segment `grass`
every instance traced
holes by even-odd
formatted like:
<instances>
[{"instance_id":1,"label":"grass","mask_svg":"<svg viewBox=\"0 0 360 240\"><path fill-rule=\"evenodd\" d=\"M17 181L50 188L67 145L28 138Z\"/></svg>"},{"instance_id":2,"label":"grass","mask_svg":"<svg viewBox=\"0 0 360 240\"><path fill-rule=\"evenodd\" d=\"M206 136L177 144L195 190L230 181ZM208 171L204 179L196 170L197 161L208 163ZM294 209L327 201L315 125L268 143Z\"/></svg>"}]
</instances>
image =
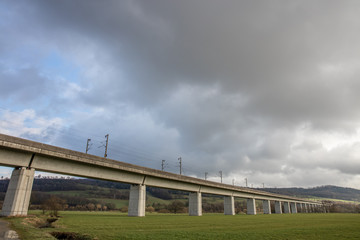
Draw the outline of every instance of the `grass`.
<instances>
[{"instance_id":1,"label":"grass","mask_svg":"<svg viewBox=\"0 0 360 240\"><path fill-rule=\"evenodd\" d=\"M41 217L39 212L30 212L35 215L31 218L11 218L7 219L12 223L13 228L20 234L21 239L25 240L30 239L55 239L46 234L49 232L56 231L76 232L89 235L100 240L133 239L275 239L279 240L284 239L359 239L360 235L360 214L308 214L256 215L255 216L247 215L226 216L222 214L205 214L201 217L192 217L185 214L147 214L145 218L127 217L126 214L115 212L61 212L61 218L56 223L56 229L42 229L36 228L31 224Z\"/></svg>"}]
</instances>

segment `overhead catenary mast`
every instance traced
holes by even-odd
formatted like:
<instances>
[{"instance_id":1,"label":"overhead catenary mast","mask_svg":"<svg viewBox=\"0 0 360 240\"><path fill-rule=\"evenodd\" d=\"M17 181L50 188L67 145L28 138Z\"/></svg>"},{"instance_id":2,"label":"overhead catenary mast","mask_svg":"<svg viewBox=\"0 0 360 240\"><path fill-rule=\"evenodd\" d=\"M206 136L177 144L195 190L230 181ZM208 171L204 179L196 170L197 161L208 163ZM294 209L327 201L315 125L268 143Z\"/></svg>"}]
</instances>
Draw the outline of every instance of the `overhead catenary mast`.
<instances>
[{"instance_id":1,"label":"overhead catenary mast","mask_svg":"<svg viewBox=\"0 0 360 240\"><path fill-rule=\"evenodd\" d=\"M86 150L86 155L90 149L91 146L90 141L91 143L91 139L87 139Z\"/></svg>"},{"instance_id":2,"label":"overhead catenary mast","mask_svg":"<svg viewBox=\"0 0 360 240\"><path fill-rule=\"evenodd\" d=\"M109 134L107 134L105 135L106 141L105 149L104 158L107 158L107 150L108 146Z\"/></svg>"},{"instance_id":3,"label":"overhead catenary mast","mask_svg":"<svg viewBox=\"0 0 360 240\"><path fill-rule=\"evenodd\" d=\"M179 169L180 167L179 171L180 169L180 175L182 175L182 158L180 157L178 158L179 164Z\"/></svg>"},{"instance_id":4,"label":"overhead catenary mast","mask_svg":"<svg viewBox=\"0 0 360 240\"><path fill-rule=\"evenodd\" d=\"M162 160L161 168L163 172L164 171L165 165L165 160Z\"/></svg>"}]
</instances>

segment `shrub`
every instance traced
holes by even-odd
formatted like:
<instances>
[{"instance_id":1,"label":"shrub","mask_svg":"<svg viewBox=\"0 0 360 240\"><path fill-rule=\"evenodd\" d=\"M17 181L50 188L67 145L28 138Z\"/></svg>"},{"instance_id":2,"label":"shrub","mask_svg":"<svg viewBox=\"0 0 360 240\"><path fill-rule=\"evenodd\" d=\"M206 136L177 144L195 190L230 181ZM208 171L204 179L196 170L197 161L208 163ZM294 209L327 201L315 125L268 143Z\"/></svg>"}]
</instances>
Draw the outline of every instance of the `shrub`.
<instances>
[{"instance_id":1,"label":"shrub","mask_svg":"<svg viewBox=\"0 0 360 240\"><path fill-rule=\"evenodd\" d=\"M150 212L151 213L155 211L154 207L150 206L146 208L146 212Z\"/></svg>"},{"instance_id":2,"label":"shrub","mask_svg":"<svg viewBox=\"0 0 360 240\"><path fill-rule=\"evenodd\" d=\"M124 213L128 212L128 207L126 206L123 207L119 210Z\"/></svg>"},{"instance_id":3,"label":"shrub","mask_svg":"<svg viewBox=\"0 0 360 240\"><path fill-rule=\"evenodd\" d=\"M157 212L162 213L169 213L171 212L167 209L161 209Z\"/></svg>"}]
</instances>

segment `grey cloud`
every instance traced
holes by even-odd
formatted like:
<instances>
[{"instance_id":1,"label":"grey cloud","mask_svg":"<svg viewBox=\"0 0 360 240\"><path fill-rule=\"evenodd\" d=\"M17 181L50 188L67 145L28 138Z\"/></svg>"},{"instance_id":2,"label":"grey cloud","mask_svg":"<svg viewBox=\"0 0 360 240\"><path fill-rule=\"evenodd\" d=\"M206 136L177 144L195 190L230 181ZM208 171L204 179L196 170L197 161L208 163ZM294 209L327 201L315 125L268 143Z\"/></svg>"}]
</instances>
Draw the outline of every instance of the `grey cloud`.
<instances>
[{"instance_id":1,"label":"grey cloud","mask_svg":"<svg viewBox=\"0 0 360 240\"><path fill-rule=\"evenodd\" d=\"M44 77L40 76L38 70L33 68L22 69L17 72L10 72L3 69L0 73L0 79L1 85L0 92L0 96L3 100L10 97L15 98L15 101L25 102L34 101L38 100L42 93L46 91L46 87L47 83L46 79Z\"/></svg>"},{"instance_id":2,"label":"grey cloud","mask_svg":"<svg viewBox=\"0 0 360 240\"><path fill-rule=\"evenodd\" d=\"M127 79L127 92L122 91L122 86L113 87L116 79L111 80L108 84L97 85L94 91L106 91L112 96L122 99L128 99L142 107L147 104L152 105L164 101L177 89L179 81L191 84L207 85L211 83L219 83L224 91L224 97L227 93L238 92L249 96L248 112L258 117L273 118L277 120L289 119L289 121L313 121L320 127L328 123L327 119L336 115L339 121L343 121L348 116L359 115L351 110L354 100L358 100L356 88L339 87L338 83L342 78L332 84L318 74L318 66L322 63L332 63L338 58L349 58L356 57L349 46L356 45L360 36L353 33L358 26L357 21L352 21L359 3L353 2L344 3L330 2L324 7L321 3L291 2L275 1L275 3L229 1L226 5L215 2L200 3L150 2L111 2L106 6L96 1L75 6L69 1L50 3L46 1L39 1L41 12L46 12L45 21L49 28L61 28L84 35L101 45L113 59L112 65ZM350 84L357 82L356 78L344 79ZM345 40L351 44L342 44Z\"/></svg>"},{"instance_id":3,"label":"grey cloud","mask_svg":"<svg viewBox=\"0 0 360 240\"><path fill-rule=\"evenodd\" d=\"M348 163L344 166L335 158L328 165L318 158L328 159L329 155L318 142L310 141L294 146L298 128L305 123L311 124L313 131L334 131L350 134L358 128L360 119L358 107L360 86L358 79L360 75L358 68L359 16L360 2L353 1L211 1L109 1L105 4L99 1L38 1L17 3L15 8L8 0L7 5L12 8L18 32L9 32L8 39L0 38L1 42L9 43L11 39L18 43L20 37L45 51L54 48L79 63L84 74L78 84L80 88L70 100L60 96L53 98L50 102L57 106L60 102L65 106L75 105L72 111L102 109L104 114L113 118L104 120L113 131L126 131L117 125L123 121L120 116L127 116L140 112L147 112L148 121L155 121L149 127L170 135L172 149L199 166L204 166L215 173L220 167L227 172L250 172L269 178L266 174L282 174L283 180L292 183L310 168L309 161L316 161L319 167L350 174L350 165L356 160L347 154ZM96 115L91 121L79 114L72 125L79 127L87 125L90 132L103 122L101 115ZM138 131L129 124L126 139L139 134L146 140L156 133L151 130ZM159 152L169 139L165 135L152 142L152 147ZM21 83L14 83L8 86L12 95L20 90L13 89ZM57 82L56 86L65 91L70 85ZM24 9L31 5L31 9L22 15L18 9ZM116 139L126 140L121 134L116 134ZM193 170L193 174L200 175L202 170ZM346 150L350 152L355 150L355 145ZM34 78L34 87L40 79ZM172 137L173 131L178 133L177 137ZM139 121L143 126L146 121Z\"/></svg>"}]
</instances>

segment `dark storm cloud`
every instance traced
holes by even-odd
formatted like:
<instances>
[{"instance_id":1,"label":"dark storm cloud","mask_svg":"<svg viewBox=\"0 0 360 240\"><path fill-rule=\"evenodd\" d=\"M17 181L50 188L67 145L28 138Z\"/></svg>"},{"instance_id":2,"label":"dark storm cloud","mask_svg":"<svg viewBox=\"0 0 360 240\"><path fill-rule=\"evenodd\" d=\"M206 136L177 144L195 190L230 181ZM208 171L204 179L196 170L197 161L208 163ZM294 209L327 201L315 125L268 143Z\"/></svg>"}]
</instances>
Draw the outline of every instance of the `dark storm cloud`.
<instances>
[{"instance_id":1,"label":"dark storm cloud","mask_svg":"<svg viewBox=\"0 0 360 240\"><path fill-rule=\"evenodd\" d=\"M186 2L111 1L106 4L96 1L74 3L70 1L39 1L39 8L44 18L42 22L59 34L73 32L91 39L111 55L112 64L111 68L118 68L127 80L127 92L122 92L115 79L99 88L119 98L125 97L141 105L158 103L178 89L179 82L198 85L219 84L224 95L235 92L249 97L248 111L253 114L264 115L281 119L292 119L300 121L310 119L320 121L333 115L344 116L353 115L354 100L358 99L356 92L360 89L355 77L360 73L345 78L328 80L329 76L321 76L320 69L322 65L335 65L340 61L346 60L350 65L358 53L353 48L360 39L356 31L360 27L358 22L354 20L359 3L330 1L325 6L318 1L313 2L281 1L262 2L256 1L227 1L223 5L215 1L200 2ZM343 87L338 81L347 83ZM345 61L344 70L348 67ZM115 85L110 91L106 90Z\"/></svg>"},{"instance_id":2,"label":"dark storm cloud","mask_svg":"<svg viewBox=\"0 0 360 240\"><path fill-rule=\"evenodd\" d=\"M108 127L123 131L117 124L122 121L121 115L141 117L137 112L146 112L146 117L138 123L145 126L143 132L136 131L136 127L128 125L128 138L131 134L143 134L144 139L155 133L152 129L172 133L167 137L159 137L159 147L170 139L180 146L174 148L202 169L191 173L198 175L205 167L214 172L222 168L225 172L242 175L252 173L260 178L271 179L267 174L283 174L293 183L289 176L302 174L301 170L307 171L311 163L318 162L318 168L350 174L349 166L356 160L349 152L356 154L356 141L326 149L323 144L338 134L351 135L359 128L360 113L357 106L359 101L360 51L360 20L358 14L360 3L356 1L187 1L58 1L6 2L5 7L9 10L6 19L14 21L13 28L3 26L8 35L0 37L0 42L8 45L7 49L16 47L23 41L39 49L39 56L50 49L55 49L70 58L79 65L83 74L76 84L63 84L62 92L68 91L71 101L66 101L66 97L55 97L54 104L76 105L89 111L102 110L86 120L78 115L73 125L81 126L101 124L101 115L113 115L113 121L106 120ZM6 80L8 92L17 93L20 82ZM344 165L330 155L335 154L340 156L342 152L347 160ZM0 43L0 52L7 52ZM34 78L34 85L42 80ZM153 125L146 125L147 121L153 121Z\"/></svg>"}]
</instances>

